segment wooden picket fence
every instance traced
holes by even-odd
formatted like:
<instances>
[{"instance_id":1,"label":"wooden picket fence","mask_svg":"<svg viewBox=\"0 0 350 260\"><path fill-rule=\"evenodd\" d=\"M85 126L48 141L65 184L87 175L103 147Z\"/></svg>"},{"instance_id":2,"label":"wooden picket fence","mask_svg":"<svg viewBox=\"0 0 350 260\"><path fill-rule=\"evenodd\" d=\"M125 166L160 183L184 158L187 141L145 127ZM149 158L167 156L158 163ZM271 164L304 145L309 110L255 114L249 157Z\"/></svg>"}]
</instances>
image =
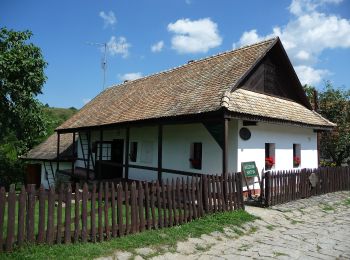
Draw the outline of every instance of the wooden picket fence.
<instances>
[{"instance_id":1,"label":"wooden picket fence","mask_svg":"<svg viewBox=\"0 0 350 260\"><path fill-rule=\"evenodd\" d=\"M227 180L218 175L203 175L199 178L195 177L185 179L181 178L172 181L148 183L143 182L121 183L106 182L90 188L85 183L82 188L77 184L72 188L70 184L55 191L54 189L46 190L41 186L38 191L32 184L24 188L17 194L13 186L7 194L4 188L0 188L0 251L11 251L27 243L50 244L89 242L94 242L106 240L152 229L158 229L183 224L213 212L219 212L240 209L244 209L242 189L242 176L239 172L235 174L229 174Z\"/></svg>"},{"instance_id":2,"label":"wooden picket fence","mask_svg":"<svg viewBox=\"0 0 350 260\"><path fill-rule=\"evenodd\" d=\"M350 167L325 167L327 168L308 169L285 171L267 172L262 179L263 194L262 195L265 206L271 206L303 198L307 198L311 196L319 195L332 192L344 190L350 190ZM311 183L314 182L314 187Z\"/></svg>"}]
</instances>

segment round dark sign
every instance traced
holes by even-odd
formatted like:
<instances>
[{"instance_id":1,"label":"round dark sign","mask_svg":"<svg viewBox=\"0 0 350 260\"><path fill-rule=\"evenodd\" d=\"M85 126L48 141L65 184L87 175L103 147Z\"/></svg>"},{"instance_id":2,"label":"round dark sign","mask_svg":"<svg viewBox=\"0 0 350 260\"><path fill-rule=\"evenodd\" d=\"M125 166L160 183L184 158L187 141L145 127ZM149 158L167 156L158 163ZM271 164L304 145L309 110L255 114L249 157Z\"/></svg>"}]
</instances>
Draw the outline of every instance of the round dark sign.
<instances>
[{"instance_id":1,"label":"round dark sign","mask_svg":"<svg viewBox=\"0 0 350 260\"><path fill-rule=\"evenodd\" d=\"M239 133L240 137L244 140L249 140L251 136L251 133L249 129L245 127L244 127L240 129Z\"/></svg>"}]
</instances>

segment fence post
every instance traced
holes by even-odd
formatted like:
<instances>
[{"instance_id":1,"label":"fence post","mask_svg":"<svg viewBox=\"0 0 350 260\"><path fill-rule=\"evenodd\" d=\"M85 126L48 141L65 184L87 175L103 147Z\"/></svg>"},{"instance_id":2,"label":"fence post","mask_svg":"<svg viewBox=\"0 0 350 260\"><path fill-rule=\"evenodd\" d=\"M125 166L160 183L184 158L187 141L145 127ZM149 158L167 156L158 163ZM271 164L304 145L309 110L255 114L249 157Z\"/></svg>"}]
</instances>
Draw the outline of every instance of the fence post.
<instances>
[{"instance_id":1,"label":"fence post","mask_svg":"<svg viewBox=\"0 0 350 260\"><path fill-rule=\"evenodd\" d=\"M10 184L10 189L8 195L8 210L7 229L6 249L6 251L12 251L14 239L15 231L15 219L16 199L15 186L13 183L11 186Z\"/></svg>"},{"instance_id":2,"label":"fence post","mask_svg":"<svg viewBox=\"0 0 350 260\"><path fill-rule=\"evenodd\" d=\"M4 251L3 250L3 233L4 221L4 217L6 202L6 192L4 187L1 187L0 190L0 252Z\"/></svg>"},{"instance_id":3,"label":"fence post","mask_svg":"<svg viewBox=\"0 0 350 260\"><path fill-rule=\"evenodd\" d=\"M270 201L270 194L271 196L270 191L271 193L270 186L270 181L271 177L270 176L270 172L268 172L270 171L266 172L263 178L264 182L266 186L264 190L264 194L265 204L266 207L269 207Z\"/></svg>"}]
</instances>

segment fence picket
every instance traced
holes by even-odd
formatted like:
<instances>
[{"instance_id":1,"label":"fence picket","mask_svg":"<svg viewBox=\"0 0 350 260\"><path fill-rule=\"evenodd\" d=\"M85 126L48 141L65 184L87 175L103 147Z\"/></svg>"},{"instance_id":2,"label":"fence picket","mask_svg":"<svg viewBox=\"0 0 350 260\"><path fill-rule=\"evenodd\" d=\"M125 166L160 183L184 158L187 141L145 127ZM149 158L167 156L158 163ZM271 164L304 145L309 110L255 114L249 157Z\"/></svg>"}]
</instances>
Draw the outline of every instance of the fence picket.
<instances>
[{"instance_id":1,"label":"fence picket","mask_svg":"<svg viewBox=\"0 0 350 260\"><path fill-rule=\"evenodd\" d=\"M103 241L103 203L102 199L103 195L103 184L101 181L99 185L98 196L98 241Z\"/></svg>"},{"instance_id":2,"label":"fence picket","mask_svg":"<svg viewBox=\"0 0 350 260\"><path fill-rule=\"evenodd\" d=\"M4 244L3 237L4 219L5 219L4 217L6 205L6 192L4 187L1 187L0 190L0 252L4 251L3 250L3 242Z\"/></svg>"},{"instance_id":3,"label":"fence picket","mask_svg":"<svg viewBox=\"0 0 350 260\"><path fill-rule=\"evenodd\" d=\"M57 205L57 221L56 238L56 243L60 244L62 241L62 206L64 194L64 186L62 183L59 188L58 200Z\"/></svg>"},{"instance_id":4,"label":"fence picket","mask_svg":"<svg viewBox=\"0 0 350 260\"><path fill-rule=\"evenodd\" d=\"M125 227L125 233L126 235L130 233L130 193L128 187L128 183L125 183L124 187L125 193L125 218L126 222Z\"/></svg>"},{"instance_id":5,"label":"fence picket","mask_svg":"<svg viewBox=\"0 0 350 260\"><path fill-rule=\"evenodd\" d=\"M176 180L176 194L178 210L178 224L180 224L180 226L183 222L183 206L181 193L180 188L180 180L178 177Z\"/></svg>"},{"instance_id":6,"label":"fence picket","mask_svg":"<svg viewBox=\"0 0 350 260\"><path fill-rule=\"evenodd\" d=\"M188 218L187 203L188 199L186 189L186 185L184 179L185 178L181 178L182 193L183 197L183 221L184 223L188 222Z\"/></svg>"},{"instance_id":7,"label":"fence picket","mask_svg":"<svg viewBox=\"0 0 350 260\"><path fill-rule=\"evenodd\" d=\"M172 196L171 198L172 190L172 186L170 184L168 178L166 182L166 186L167 192L166 191L167 199L167 204L168 220L168 224L170 227L173 226L173 220L172 203Z\"/></svg>"},{"instance_id":8,"label":"fence picket","mask_svg":"<svg viewBox=\"0 0 350 260\"><path fill-rule=\"evenodd\" d=\"M25 224L24 226L25 221L25 217L26 199L26 193L25 186L23 185L20 192L18 200L18 227L17 238L18 246L22 246L24 242L25 236L24 238L25 232ZM0 193L0 204L2 203L1 198L1 190ZM0 215L0 224L1 226L2 221ZM0 240L0 247L2 247L1 238ZM2 228L0 227L0 232L2 232ZM1 253L1 248L0 251ZM0 211L1 212L1 208Z\"/></svg>"},{"instance_id":9,"label":"fence picket","mask_svg":"<svg viewBox=\"0 0 350 260\"><path fill-rule=\"evenodd\" d=\"M96 185L97 184L93 183L93 186L91 194L91 207L90 218L91 234L91 238L92 242L96 242Z\"/></svg>"},{"instance_id":10,"label":"fence picket","mask_svg":"<svg viewBox=\"0 0 350 260\"><path fill-rule=\"evenodd\" d=\"M113 238L117 236L117 225L116 216L117 218L116 211L116 193L115 186L113 182L111 182L111 206L112 216L111 214L112 220L112 236Z\"/></svg>"},{"instance_id":11,"label":"fence picket","mask_svg":"<svg viewBox=\"0 0 350 260\"><path fill-rule=\"evenodd\" d=\"M142 182L138 182L138 199L139 213L138 211L139 219L139 231L142 232L145 230L145 225L144 200L144 191Z\"/></svg>"},{"instance_id":12,"label":"fence picket","mask_svg":"<svg viewBox=\"0 0 350 260\"><path fill-rule=\"evenodd\" d=\"M146 226L148 230L150 230L152 226L150 215L150 209L151 211L150 204L150 200L149 185L146 181L145 183L145 190L144 188L145 196L145 212Z\"/></svg>"},{"instance_id":13,"label":"fence picket","mask_svg":"<svg viewBox=\"0 0 350 260\"><path fill-rule=\"evenodd\" d=\"M47 244L52 245L54 240L54 218L55 200L55 191L54 187L51 187L48 194L48 208L47 227L46 238Z\"/></svg>"},{"instance_id":14,"label":"fence picket","mask_svg":"<svg viewBox=\"0 0 350 260\"><path fill-rule=\"evenodd\" d=\"M110 238L110 232L109 217L109 213L108 215L109 209L109 183L107 182L105 182L104 197L104 232L106 240L109 240Z\"/></svg>"},{"instance_id":15,"label":"fence picket","mask_svg":"<svg viewBox=\"0 0 350 260\"><path fill-rule=\"evenodd\" d=\"M156 205L157 205L158 218L158 222L157 227L162 228L163 228L164 224L163 226L162 208L161 196L160 191L160 187L158 179L156 182L156 189L157 201Z\"/></svg>"},{"instance_id":16,"label":"fence picket","mask_svg":"<svg viewBox=\"0 0 350 260\"><path fill-rule=\"evenodd\" d=\"M39 190L39 211L38 230L38 234L37 241L38 243L42 243L44 242L45 230L45 197L46 193L43 185L41 183Z\"/></svg>"},{"instance_id":17,"label":"fence picket","mask_svg":"<svg viewBox=\"0 0 350 260\"><path fill-rule=\"evenodd\" d=\"M157 194L156 189L155 183L153 181L151 184L151 193L150 197L151 211L151 227L149 228L153 228L157 229L158 227L158 221L156 217L155 210L155 202Z\"/></svg>"},{"instance_id":18,"label":"fence picket","mask_svg":"<svg viewBox=\"0 0 350 260\"><path fill-rule=\"evenodd\" d=\"M65 244L69 244L71 241L71 198L72 192L71 185L72 184L68 183L66 192L65 203L66 204L65 211Z\"/></svg>"},{"instance_id":19,"label":"fence picket","mask_svg":"<svg viewBox=\"0 0 350 260\"><path fill-rule=\"evenodd\" d=\"M87 224L87 205L88 195L89 195L87 183L84 183L83 187L82 196L82 225L81 234L82 242L86 242L87 240L88 229Z\"/></svg>"},{"instance_id":20,"label":"fence picket","mask_svg":"<svg viewBox=\"0 0 350 260\"><path fill-rule=\"evenodd\" d=\"M6 251L12 251L13 247L15 232L15 216L16 202L16 198L15 185L11 185L8 193L8 197L7 199L8 203L7 226L7 230L6 247Z\"/></svg>"},{"instance_id":21,"label":"fence picket","mask_svg":"<svg viewBox=\"0 0 350 260\"><path fill-rule=\"evenodd\" d=\"M118 224L118 233L119 237L122 237L124 235L123 220L123 200L122 202L123 196L123 188L122 183L118 183L117 186L117 206Z\"/></svg>"},{"instance_id":22,"label":"fence picket","mask_svg":"<svg viewBox=\"0 0 350 260\"><path fill-rule=\"evenodd\" d=\"M80 233L80 190L79 192L80 187L78 183L76 183L75 188L75 206L74 223L74 243L76 243L79 241Z\"/></svg>"}]
</instances>

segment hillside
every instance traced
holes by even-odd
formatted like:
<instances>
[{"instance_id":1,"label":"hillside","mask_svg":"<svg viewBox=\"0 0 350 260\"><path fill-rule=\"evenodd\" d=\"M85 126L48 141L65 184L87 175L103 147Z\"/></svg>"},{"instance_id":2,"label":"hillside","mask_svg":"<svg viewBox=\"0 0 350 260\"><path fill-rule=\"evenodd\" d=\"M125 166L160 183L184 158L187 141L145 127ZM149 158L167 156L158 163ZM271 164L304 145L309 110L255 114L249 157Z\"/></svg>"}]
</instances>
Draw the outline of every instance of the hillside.
<instances>
[{"instance_id":1,"label":"hillside","mask_svg":"<svg viewBox=\"0 0 350 260\"><path fill-rule=\"evenodd\" d=\"M46 137L50 136L54 131L54 129L60 125L78 111L77 109L73 107L69 108L60 108L44 106L44 114L48 124Z\"/></svg>"}]
</instances>

